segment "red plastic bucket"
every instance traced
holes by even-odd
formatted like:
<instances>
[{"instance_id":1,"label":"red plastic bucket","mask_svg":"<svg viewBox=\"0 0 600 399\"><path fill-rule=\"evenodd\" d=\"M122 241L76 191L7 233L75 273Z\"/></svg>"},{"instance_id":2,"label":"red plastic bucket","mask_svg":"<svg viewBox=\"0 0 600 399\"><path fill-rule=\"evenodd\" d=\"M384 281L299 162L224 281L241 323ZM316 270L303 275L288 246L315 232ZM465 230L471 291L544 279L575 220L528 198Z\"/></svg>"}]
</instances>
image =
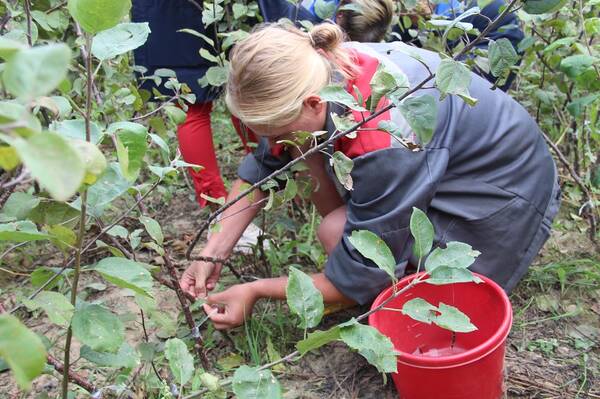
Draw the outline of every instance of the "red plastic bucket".
<instances>
[{"instance_id":1,"label":"red plastic bucket","mask_svg":"<svg viewBox=\"0 0 600 399\"><path fill-rule=\"evenodd\" d=\"M391 375L401 399L499 399L503 394L505 342L512 323L512 309L508 297L501 287L488 278L477 274L485 283L460 283L444 285L418 284L387 303L384 307L400 309L409 300L419 297L437 306L441 302L456 307L468 316L478 330L468 333L453 333L437 326L416 321L396 311L381 310L369 315L369 324L390 338L398 352L398 372ZM373 303L372 308L376 307L393 294L391 287L382 292ZM396 288L401 289L418 275L411 275L399 281Z\"/></svg>"}]
</instances>

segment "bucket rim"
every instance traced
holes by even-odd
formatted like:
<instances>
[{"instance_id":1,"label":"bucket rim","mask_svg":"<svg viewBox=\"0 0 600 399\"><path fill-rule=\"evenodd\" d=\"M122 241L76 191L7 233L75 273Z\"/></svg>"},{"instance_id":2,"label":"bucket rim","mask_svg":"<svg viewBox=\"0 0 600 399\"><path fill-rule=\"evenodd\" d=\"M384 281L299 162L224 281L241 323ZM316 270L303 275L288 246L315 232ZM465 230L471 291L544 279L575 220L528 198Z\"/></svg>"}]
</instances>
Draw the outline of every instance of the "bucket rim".
<instances>
[{"instance_id":1,"label":"bucket rim","mask_svg":"<svg viewBox=\"0 0 600 399\"><path fill-rule=\"evenodd\" d=\"M398 362L408 366L422 368L448 368L461 366L475 362L495 351L499 347L504 344L512 326L512 306L506 293L499 285L489 278L477 273L472 273L478 277L498 295L505 310L504 315L497 331L480 344L464 352L457 354L448 356L432 357L413 355L403 351L396 349ZM371 309L376 307L391 295L393 288L394 287L390 286L380 293L373 302ZM405 277L398 282L396 286L401 288L417 277L426 273L420 272ZM368 319L369 325L377 328L375 318L377 312L370 315ZM455 284L470 284L468 283L452 283Z\"/></svg>"}]
</instances>

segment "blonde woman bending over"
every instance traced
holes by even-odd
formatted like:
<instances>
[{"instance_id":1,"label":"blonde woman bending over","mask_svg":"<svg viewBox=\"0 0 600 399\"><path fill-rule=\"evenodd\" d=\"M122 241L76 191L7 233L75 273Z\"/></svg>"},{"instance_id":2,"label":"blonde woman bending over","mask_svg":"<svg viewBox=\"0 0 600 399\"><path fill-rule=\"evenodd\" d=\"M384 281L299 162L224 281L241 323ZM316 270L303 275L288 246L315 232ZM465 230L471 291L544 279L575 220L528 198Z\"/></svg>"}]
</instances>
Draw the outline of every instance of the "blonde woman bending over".
<instances>
[{"instance_id":1,"label":"blonde woman bending over","mask_svg":"<svg viewBox=\"0 0 600 399\"><path fill-rule=\"evenodd\" d=\"M388 275L354 248L348 238L355 230L369 229L385 241L395 256L397 277L403 276L409 262L416 264L411 252L413 242L408 228L412 207L418 207L427 213L435 228L437 246L453 240L465 242L481 252L471 269L490 277L509 291L516 285L547 238L559 203L555 166L535 122L519 104L502 92L490 90L489 82L473 74L469 93L479 101L473 109L455 95L440 100L437 90L418 91L412 95L430 94L436 98L438 113L433 139L420 151L413 152L397 145L386 132L376 130L380 121L393 120L407 138L414 136L400 114L393 108L366 124L356 138L340 137L328 150L328 155L317 153L306 159L310 174L317 183L311 198L323 218L317 234L328 255L323 272L311 275L326 303L370 303L390 282ZM307 34L293 27L267 26L255 32L236 46L232 53L226 100L231 112L261 137L259 147L242 161L238 171L239 177L229 195L229 200L237 196L243 183L255 183L299 155L297 150L271 151L279 140L293 140L298 131L327 131L329 136L335 132L331 114L348 114L356 120L362 120L361 114L322 100L318 93L335 78L344 77L343 87L356 98L355 86L366 100L370 94L370 80L380 64L406 75L412 87L425 79L429 73L420 62L394 49L394 44L342 43L342 30L334 24L320 24ZM183 289L195 297L207 297L205 308L217 329L240 326L260 298L285 299L287 277L269 278L232 286L221 292L207 295L215 286L221 271L221 264L195 262L188 267L180 282ZM241 200L224 212L220 231L212 235L203 250L205 256L227 258L243 231L259 211L260 206L251 204L267 196L258 189L254 195ZM353 190L347 191L336 182L329 163L329 155L339 150L354 160ZM437 53L415 49L433 72L441 62ZM386 106L390 101L383 97L377 107ZM219 313L211 310L218 303Z\"/></svg>"}]
</instances>

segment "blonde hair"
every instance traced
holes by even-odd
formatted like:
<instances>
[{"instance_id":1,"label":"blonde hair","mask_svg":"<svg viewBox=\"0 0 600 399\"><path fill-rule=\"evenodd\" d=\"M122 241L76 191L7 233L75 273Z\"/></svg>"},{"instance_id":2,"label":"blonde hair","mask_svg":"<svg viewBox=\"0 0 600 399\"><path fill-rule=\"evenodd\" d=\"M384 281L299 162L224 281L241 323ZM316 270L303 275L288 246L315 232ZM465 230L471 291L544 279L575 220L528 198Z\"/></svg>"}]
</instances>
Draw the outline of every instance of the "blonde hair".
<instances>
[{"instance_id":1,"label":"blonde hair","mask_svg":"<svg viewBox=\"0 0 600 399\"><path fill-rule=\"evenodd\" d=\"M338 14L338 22L352 41L365 42L379 42L383 40L391 24L394 13L394 4L392 0L343 0L340 4L340 8L348 4L356 5L360 11L348 10L341 10Z\"/></svg>"},{"instance_id":2,"label":"blonde hair","mask_svg":"<svg viewBox=\"0 0 600 399\"><path fill-rule=\"evenodd\" d=\"M341 45L344 38L342 30L336 25L325 23L315 26L308 34L291 25L270 24L260 27L235 46L231 53L229 74L226 92L226 103L231 112L245 123L251 125L281 127L294 121L301 113L303 100L309 96L317 94L326 86L330 84L334 73L339 72L346 79L350 79L358 74L358 69L350 55Z\"/></svg>"}]
</instances>

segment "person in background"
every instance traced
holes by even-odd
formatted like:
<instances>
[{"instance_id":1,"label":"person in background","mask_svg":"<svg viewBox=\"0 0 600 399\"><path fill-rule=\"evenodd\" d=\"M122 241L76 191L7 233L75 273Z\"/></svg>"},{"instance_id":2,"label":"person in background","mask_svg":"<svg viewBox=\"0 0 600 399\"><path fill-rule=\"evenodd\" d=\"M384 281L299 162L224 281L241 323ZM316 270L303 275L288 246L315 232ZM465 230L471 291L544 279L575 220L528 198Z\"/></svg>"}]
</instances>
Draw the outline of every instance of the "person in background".
<instances>
[{"instance_id":1,"label":"person in background","mask_svg":"<svg viewBox=\"0 0 600 399\"><path fill-rule=\"evenodd\" d=\"M135 63L148 69L144 75L153 75L157 69L165 68L174 71L178 81L187 85L196 98L195 104L187 104L186 120L177 127L177 135L180 152L187 163L203 166L201 170L188 169L194 187L196 200L201 208L209 205L208 196L217 199L227 197L227 192L220 171L215 152L211 122L213 103L221 94L221 90L212 86L203 87L197 82L213 64L199 55L201 47L214 54L214 50L197 37L177 30L188 28L195 30L215 40L214 31L203 26L201 11L188 0L132 0L131 20L135 22L148 22L151 32L146 43L134 51ZM248 252L262 232L256 225L250 224L235 247L237 251ZM139 76L142 88L150 91L157 90L163 95L172 96L174 92L163 84L156 86L153 81ZM257 141L253 134L240 127L238 120L233 122L247 152L252 151L247 143Z\"/></svg>"},{"instance_id":2,"label":"person in background","mask_svg":"<svg viewBox=\"0 0 600 399\"><path fill-rule=\"evenodd\" d=\"M453 241L465 242L481 253L470 269L492 278L508 292L515 287L548 237L553 219L558 210L560 193L555 165L537 125L525 109L504 92L490 89L489 83L473 73L469 91L479 102L472 108L454 94L441 99L437 89L422 89L412 95L434 95L438 115L432 140L415 153L400 145L377 126L383 121L394 121L404 139L418 140L400 113L389 110L368 121L354 138L342 136L326 149L305 159L309 174L317 182L310 198L323 218L317 234L328 256L322 272L311 276L326 303L368 304L390 283L389 275L355 249L349 238L355 230L370 230L386 242L395 257L397 278L405 274L407 265L417 263L408 226L412 208L417 207L426 212L435 229L437 246ZM270 25L252 33L232 49L225 100L231 112L261 137L258 149L244 158L228 200L235 198L245 183L254 184L306 151L311 143L289 147L276 155L270 150L281 140L295 141L298 132L327 131L321 138L330 137L337 131L332 114L350 116L356 123L369 116L369 112L352 111L338 104L326 101L318 94L340 76L344 79L342 87L362 105L371 93L370 80L382 64L397 74L405 74L412 87L425 80L441 63L440 55L416 48L421 60L416 60L388 43L343 43L343 33L337 25L322 23L306 33L292 26ZM195 297L208 299L203 308L219 330L241 325L259 298L285 299L287 280L284 276L235 285L221 292L207 296L219 280L221 265L213 263L192 263L183 274L180 284L184 291ZM225 210L220 230L208 240L202 255L226 259L240 234L259 211L267 194L259 189ZM329 160L334 151L339 151L353 160L352 189L340 186ZM377 105L380 110L391 103L385 96Z\"/></svg>"},{"instance_id":3,"label":"person in background","mask_svg":"<svg viewBox=\"0 0 600 399\"><path fill-rule=\"evenodd\" d=\"M415 8L417 15L427 19L442 17L451 20L455 19L462 15L465 11L477 6L477 2L473 0L462 2L455 0L447 0L437 3L425 0L421 0ZM524 37L517 15L512 12L504 16L494 28L487 33L484 40L476 44L476 48L487 50L490 40L508 39L516 50L519 43ZM504 0L494 0L478 13L464 17L460 22L472 24L479 32L483 32L490 23L496 19L507 4ZM401 30L398 25L392 29L396 37L400 37L402 41L421 47L421 42L409 35L408 29ZM498 88L507 92L515 78L515 73L510 73L508 77ZM496 82L497 78L485 71L475 67L474 71L492 83ZM454 48L461 42L460 40L448 41L449 47ZM465 54L462 59L471 58L473 54ZM474 40L476 36L468 35L468 41ZM413 20L413 24L417 21Z\"/></svg>"},{"instance_id":4,"label":"person in background","mask_svg":"<svg viewBox=\"0 0 600 399\"><path fill-rule=\"evenodd\" d=\"M336 13L335 22L344 30L350 41L364 42L369 43L375 43L383 41L389 30L394 13L394 4L392 0L341 0Z\"/></svg>"}]
</instances>

